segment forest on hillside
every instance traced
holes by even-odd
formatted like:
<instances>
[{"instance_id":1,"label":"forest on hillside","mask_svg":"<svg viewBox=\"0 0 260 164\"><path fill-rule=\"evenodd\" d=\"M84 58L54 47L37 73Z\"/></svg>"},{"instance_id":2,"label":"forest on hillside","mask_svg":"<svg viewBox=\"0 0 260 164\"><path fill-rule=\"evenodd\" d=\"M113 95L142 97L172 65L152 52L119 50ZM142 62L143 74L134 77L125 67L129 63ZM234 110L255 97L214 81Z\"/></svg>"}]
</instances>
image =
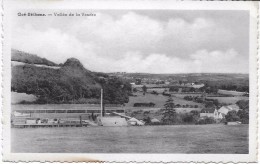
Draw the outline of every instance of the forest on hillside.
<instances>
[{"instance_id":1,"label":"forest on hillside","mask_svg":"<svg viewBox=\"0 0 260 164\"><path fill-rule=\"evenodd\" d=\"M35 64L51 66L57 66L59 65L55 63L48 60L44 58L39 57L36 55L32 54L17 50L13 49L11 51L11 60L14 61L21 62L29 64Z\"/></svg>"},{"instance_id":2,"label":"forest on hillside","mask_svg":"<svg viewBox=\"0 0 260 164\"><path fill-rule=\"evenodd\" d=\"M12 67L12 77L11 90L15 92L31 94L35 95L37 99L34 103L40 104L53 103L100 103L100 92L101 86L104 90L104 102L111 104L123 104L129 101L128 97L131 91L131 87L129 83L122 80L118 78L111 78L107 75L103 73L98 73L92 72L84 68L82 64L76 59L68 59L61 67L60 69L54 69L41 67L37 67L33 65L26 64ZM22 103L28 103L27 101Z\"/></svg>"}]
</instances>

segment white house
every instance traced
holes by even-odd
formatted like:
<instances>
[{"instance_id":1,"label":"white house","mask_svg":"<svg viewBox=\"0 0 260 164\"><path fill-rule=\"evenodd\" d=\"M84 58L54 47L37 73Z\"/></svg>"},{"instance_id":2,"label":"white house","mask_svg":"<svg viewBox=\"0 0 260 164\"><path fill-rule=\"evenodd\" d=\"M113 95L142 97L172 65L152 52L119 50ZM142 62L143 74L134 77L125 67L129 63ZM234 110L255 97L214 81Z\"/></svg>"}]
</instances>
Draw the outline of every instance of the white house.
<instances>
[{"instance_id":1,"label":"white house","mask_svg":"<svg viewBox=\"0 0 260 164\"><path fill-rule=\"evenodd\" d=\"M200 115L200 117L211 117L215 119L223 119L224 118L224 114L223 114L217 111L219 110L212 108L210 109L202 109Z\"/></svg>"},{"instance_id":2,"label":"white house","mask_svg":"<svg viewBox=\"0 0 260 164\"><path fill-rule=\"evenodd\" d=\"M223 113L217 112L219 113L218 118L218 119L222 119L226 117L225 116Z\"/></svg>"}]
</instances>

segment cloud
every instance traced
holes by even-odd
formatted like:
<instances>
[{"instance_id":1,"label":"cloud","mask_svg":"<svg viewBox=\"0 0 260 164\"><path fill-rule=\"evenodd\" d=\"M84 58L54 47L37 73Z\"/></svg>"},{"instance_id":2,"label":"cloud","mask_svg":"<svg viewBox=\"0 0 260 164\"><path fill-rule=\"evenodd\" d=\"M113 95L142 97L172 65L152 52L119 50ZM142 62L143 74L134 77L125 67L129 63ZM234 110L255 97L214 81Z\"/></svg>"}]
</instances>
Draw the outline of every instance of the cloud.
<instances>
[{"instance_id":1,"label":"cloud","mask_svg":"<svg viewBox=\"0 0 260 164\"><path fill-rule=\"evenodd\" d=\"M227 73L242 73L240 72L246 73L248 70L247 66L248 66L243 60L243 59L238 58L239 54L233 49L229 49L225 51L212 51L210 52L206 50L199 50L195 52L196 53L190 55L191 60L194 61L194 70L196 70L196 72L208 72Z\"/></svg>"},{"instance_id":2,"label":"cloud","mask_svg":"<svg viewBox=\"0 0 260 164\"><path fill-rule=\"evenodd\" d=\"M17 33L19 37L15 37L13 40L13 48L15 48L24 51L36 54L40 56L48 59L57 63L64 62L67 58L72 57L79 58L86 53L90 56L94 54L92 50L92 45L87 43L83 43L78 40L74 36L63 33L60 30L56 29L49 29L44 32L38 31L29 26L24 28L18 29Z\"/></svg>"},{"instance_id":3,"label":"cloud","mask_svg":"<svg viewBox=\"0 0 260 164\"><path fill-rule=\"evenodd\" d=\"M117 69L128 72L141 72L164 73L190 73L194 72L198 73L203 72L214 73L218 73L233 72L238 73L246 69L243 65L243 61L235 59L239 55L234 49L230 49L226 51L213 51L209 52L206 50L197 50L194 54L188 55L192 58L188 60L175 57L170 57L164 54L151 54L145 57L138 52L128 52L124 59L117 61L116 63L120 68ZM237 65L233 65L234 61L241 65L239 70Z\"/></svg>"},{"instance_id":4,"label":"cloud","mask_svg":"<svg viewBox=\"0 0 260 164\"><path fill-rule=\"evenodd\" d=\"M236 47L236 42L237 36L230 29L213 19L203 17L199 16L190 21L188 21L180 17L175 17L165 20L160 20L134 12L126 12L116 17L105 12L96 12L97 17L79 18L72 20L64 18L60 19L54 17L52 21L48 21L42 20L44 27L39 27L39 19L36 24L33 20L22 22L18 21L13 29L13 39L12 37L13 48L36 54L58 63L64 62L67 58L72 57L80 59L85 67L91 70L96 71L111 72L115 71L138 72L161 73L219 72L248 72L248 57L243 57Z\"/></svg>"},{"instance_id":5,"label":"cloud","mask_svg":"<svg viewBox=\"0 0 260 164\"><path fill-rule=\"evenodd\" d=\"M102 55L106 54L107 57L117 58L121 58L121 55L127 51L149 50L156 49L157 45L160 41L163 36L163 27L161 23L148 17L139 15L132 12L129 12L121 16L118 20L113 17L105 14L98 13L98 18L86 19L73 24L73 26L69 32L73 35L78 37L79 40L83 42L92 42L96 44L95 50L98 55Z\"/></svg>"}]
</instances>

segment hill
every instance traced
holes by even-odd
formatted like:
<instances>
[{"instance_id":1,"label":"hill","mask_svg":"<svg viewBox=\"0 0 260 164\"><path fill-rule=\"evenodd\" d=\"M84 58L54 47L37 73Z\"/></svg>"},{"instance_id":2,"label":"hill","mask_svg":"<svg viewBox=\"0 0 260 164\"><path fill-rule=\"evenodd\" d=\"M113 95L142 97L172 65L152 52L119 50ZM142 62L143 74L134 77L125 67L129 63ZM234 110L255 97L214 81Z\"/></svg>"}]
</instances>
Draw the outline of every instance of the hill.
<instances>
[{"instance_id":1,"label":"hill","mask_svg":"<svg viewBox=\"0 0 260 164\"><path fill-rule=\"evenodd\" d=\"M34 54L27 53L25 52L14 49L12 49L11 52L11 61L23 62L24 63L31 64L35 64L51 66L57 66L59 65L55 63L48 60L44 58L42 58Z\"/></svg>"},{"instance_id":2,"label":"hill","mask_svg":"<svg viewBox=\"0 0 260 164\"><path fill-rule=\"evenodd\" d=\"M249 74L227 73L198 73L176 74L160 74L138 73L110 73L111 76L115 76L124 78L129 80L129 82L133 83L137 82L137 78L140 83L145 83L153 85L154 83L155 85L158 80L160 81L169 82L170 86L182 83L194 83L205 84L205 88L209 87L213 90L217 88L217 89L230 90L242 92L249 92Z\"/></svg>"},{"instance_id":3,"label":"hill","mask_svg":"<svg viewBox=\"0 0 260 164\"><path fill-rule=\"evenodd\" d=\"M80 62L80 61L74 58L70 58L58 69L53 69L46 67L38 67L32 64L18 65L12 67L12 73L11 90L14 92L30 94L35 95L38 99L33 103L39 103L43 104L50 103L99 103L100 95L100 89L102 85L104 89L104 103L121 104L125 103L129 100L128 96L131 90L130 84L118 78L109 78L106 74L102 73L96 73L86 69L84 67Z\"/></svg>"}]
</instances>

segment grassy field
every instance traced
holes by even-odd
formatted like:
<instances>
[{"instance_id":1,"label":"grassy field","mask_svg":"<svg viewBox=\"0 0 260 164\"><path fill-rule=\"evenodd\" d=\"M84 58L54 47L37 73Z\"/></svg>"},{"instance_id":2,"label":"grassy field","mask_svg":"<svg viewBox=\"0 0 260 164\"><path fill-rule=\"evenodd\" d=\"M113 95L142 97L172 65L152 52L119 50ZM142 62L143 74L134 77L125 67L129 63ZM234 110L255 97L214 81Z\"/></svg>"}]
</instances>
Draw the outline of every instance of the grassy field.
<instances>
[{"instance_id":1,"label":"grassy field","mask_svg":"<svg viewBox=\"0 0 260 164\"><path fill-rule=\"evenodd\" d=\"M144 96L141 92L138 92L134 94L138 96L136 97L129 97L129 101L126 105L126 107L133 107L134 103L140 103L140 102L144 103L148 103L152 102L156 104L155 107L158 108L162 108L165 103L166 102L168 98L167 96L163 96L162 94L156 95L148 93ZM186 104L191 105L198 105L200 107L204 106L203 105L199 103L194 102L185 100L182 98L176 97L172 97L174 101L175 104L186 105Z\"/></svg>"},{"instance_id":2,"label":"grassy field","mask_svg":"<svg viewBox=\"0 0 260 164\"><path fill-rule=\"evenodd\" d=\"M191 153L202 154L248 154L248 125L239 125L235 126L219 125L185 125L163 126L124 127L108 127L62 128L41 128L11 129L11 152L16 153L183 153L187 154Z\"/></svg>"}]
</instances>

